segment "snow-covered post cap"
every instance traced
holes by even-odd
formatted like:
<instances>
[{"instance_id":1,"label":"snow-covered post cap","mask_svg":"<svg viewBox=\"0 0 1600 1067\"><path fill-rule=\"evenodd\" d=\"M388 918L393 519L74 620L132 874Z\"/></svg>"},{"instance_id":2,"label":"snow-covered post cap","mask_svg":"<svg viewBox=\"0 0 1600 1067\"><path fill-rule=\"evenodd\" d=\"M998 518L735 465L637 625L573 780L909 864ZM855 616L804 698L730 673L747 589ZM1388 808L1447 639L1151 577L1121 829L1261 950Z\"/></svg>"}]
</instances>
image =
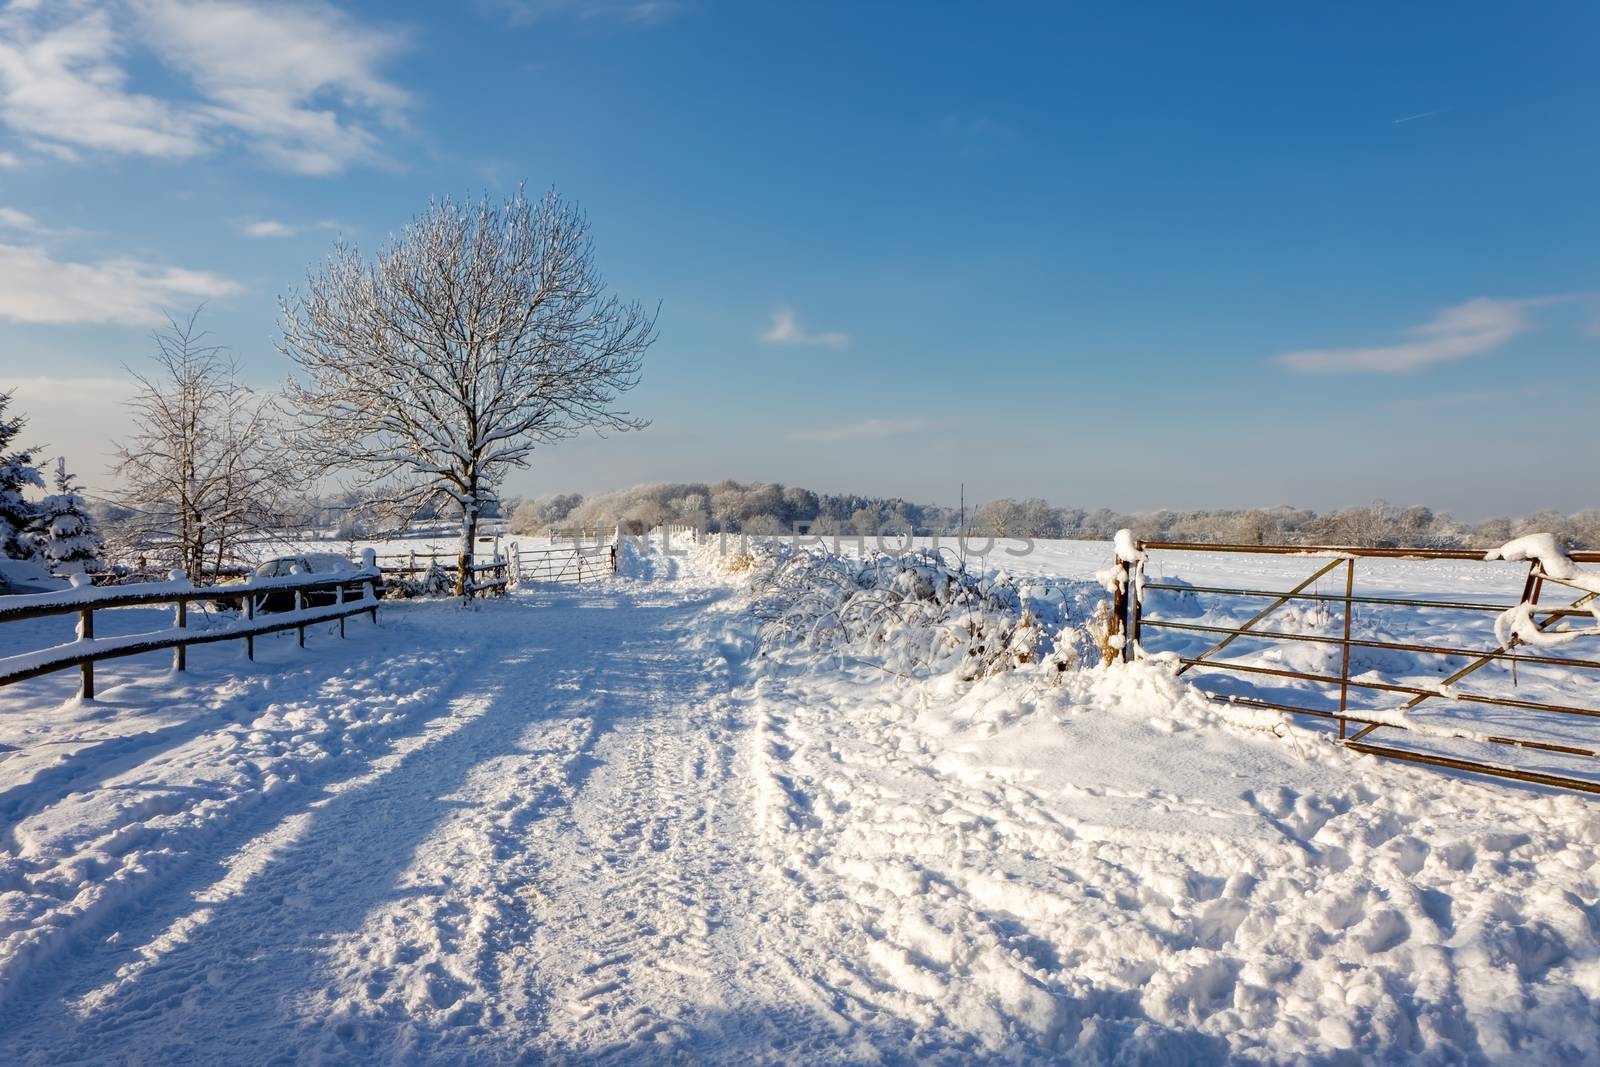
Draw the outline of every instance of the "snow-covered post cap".
<instances>
[{"instance_id":1,"label":"snow-covered post cap","mask_svg":"<svg viewBox=\"0 0 1600 1067\"><path fill-rule=\"evenodd\" d=\"M169 571L169 579L172 583L180 585L189 585L190 581L185 571L181 568L174 568Z\"/></svg>"},{"instance_id":2,"label":"snow-covered post cap","mask_svg":"<svg viewBox=\"0 0 1600 1067\"><path fill-rule=\"evenodd\" d=\"M363 569L370 570L377 570L375 549L369 546L362 550L361 555Z\"/></svg>"},{"instance_id":3,"label":"snow-covered post cap","mask_svg":"<svg viewBox=\"0 0 1600 1067\"><path fill-rule=\"evenodd\" d=\"M81 572L70 574L68 581L72 589L80 589L92 586L92 582L88 575Z\"/></svg>"},{"instance_id":4,"label":"snow-covered post cap","mask_svg":"<svg viewBox=\"0 0 1600 1067\"><path fill-rule=\"evenodd\" d=\"M1147 557L1145 552L1138 548L1136 538L1130 529L1124 528L1117 531L1114 538L1114 549L1116 558L1119 562L1128 563L1135 563L1144 561Z\"/></svg>"}]
</instances>

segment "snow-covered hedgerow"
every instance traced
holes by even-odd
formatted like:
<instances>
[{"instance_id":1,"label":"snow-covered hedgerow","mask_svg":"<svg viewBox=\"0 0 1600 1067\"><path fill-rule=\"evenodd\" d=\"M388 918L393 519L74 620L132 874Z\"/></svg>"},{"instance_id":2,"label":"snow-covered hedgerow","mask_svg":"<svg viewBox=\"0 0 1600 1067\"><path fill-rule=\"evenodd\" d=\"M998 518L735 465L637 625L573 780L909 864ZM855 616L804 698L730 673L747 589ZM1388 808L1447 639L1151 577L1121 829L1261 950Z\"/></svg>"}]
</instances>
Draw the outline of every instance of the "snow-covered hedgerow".
<instances>
[{"instance_id":1,"label":"snow-covered hedgerow","mask_svg":"<svg viewBox=\"0 0 1600 1067\"><path fill-rule=\"evenodd\" d=\"M798 551L785 544L756 545L749 565L753 614L763 621L762 639L769 648L783 646L821 653L872 656L887 670L915 679L949 674L965 682L1030 665L1057 673L1093 660L1088 625L1104 592L1090 583L1047 583L1017 580L1003 573L972 572L949 554L925 550L851 557L816 549Z\"/></svg>"}]
</instances>

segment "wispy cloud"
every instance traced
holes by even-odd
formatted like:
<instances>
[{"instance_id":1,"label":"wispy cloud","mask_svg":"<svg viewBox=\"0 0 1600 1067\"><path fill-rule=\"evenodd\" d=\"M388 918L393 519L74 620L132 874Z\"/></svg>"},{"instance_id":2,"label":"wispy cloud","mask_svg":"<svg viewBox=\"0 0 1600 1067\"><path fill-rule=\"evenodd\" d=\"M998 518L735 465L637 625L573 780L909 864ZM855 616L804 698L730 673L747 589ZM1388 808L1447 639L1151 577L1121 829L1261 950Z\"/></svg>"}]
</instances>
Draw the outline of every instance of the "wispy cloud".
<instances>
[{"instance_id":1,"label":"wispy cloud","mask_svg":"<svg viewBox=\"0 0 1600 1067\"><path fill-rule=\"evenodd\" d=\"M947 424L941 420L922 418L890 419L868 418L853 423L795 431L788 435L792 440L819 443L833 443L850 441L873 440L915 433Z\"/></svg>"},{"instance_id":2,"label":"wispy cloud","mask_svg":"<svg viewBox=\"0 0 1600 1067\"><path fill-rule=\"evenodd\" d=\"M941 122L941 130L945 135L953 138L965 140L986 138L1009 133L1011 129L990 115L982 114L950 113L944 116Z\"/></svg>"},{"instance_id":3,"label":"wispy cloud","mask_svg":"<svg viewBox=\"0 0 1600 1067\"><path fill-rule=\"evenodd\" d=\"M847 333L836 331L807 331L801 328L795 312L790 308L780 308L773 313L772 322L761 338L764 343L842 348L848 345L850 339Z\"/></svg>"},{"instance_id":4,"label":"wispy cloud","mask_svg":"<svg viewBox=\"0 0 1600 1067\"><path fill-rule=\"evenodd\" d=\"M1403 331L1411 340L1384 346L1291 351L1274 357L1274 361L1295 371L1314 373L1369 373L1392 374L1414 371L1435 364L1485 355L1532 328L1532 308L1562 299L1556 296L1517 300L1479 298L1444 309L1427 322Z\"/></svg>"},{"instance_id":5,"label":"wispy cloud","mask_svg":"<svg viewBox=\"0 0 1600 1067\"><path fill-rule=\"evenodd\" d=\"M18 209L0 206L0 228L26 232L43 232L44 229L33 216Z\"/></svg>"},{"instance_id":6,"label":"wispy cloud","mask_svg":"<svg viewBox=\"0 0 1600 1067\"><path fill-rule=\"evenodd\" d=\"M481 0L482 6L501 15L513 24L524 24L561 17L574 17L590 20L602 20L644 26L664 22L686 11L688 5L680 0Z\"/></svg>"},{"instance_id":7,"label":"wispy cloud","mask_svg":"<svg viewBox=\"0 0 1600 1067\"><path fill-rule=\"evenodd\" d=\"M242 228L242 232L245 236L253 238L281 238L293 236L298 232L297 228L275 220L262 220L246 224Z\"/></svg>"},{"instance_id":8,"label":"wispy cloud","mask_svg":"<svg viewBox=\"0 0 1600 1067\"><path fill-rule=\"evenodd\" d=\"M175 303L190 304L239 292L239 285L214 273L151 264L127 256L86 263L59 258L43 246L0 243L0 319L37 324L80 324L155 325L161 323L163 307Z\"/></svg>"},{"instance_id":9,"label":"wispy cloud","mask_svg":"<svg viewBox=\"0 0 1600 1067\"><path fill-rule=\"evenodd\" d=\"M339 223L327 220L306 224L293 224L278 220L264 219L241 224L240 231L244 236L256 239L272 239L292 237L313 230L334 230L343 228Z\"/></svg>"},{"instance_id":10,"label":"wispy cloud","mask_svg":"<svg viewBox=\"0 0 1600 1067\"><path fill-rule=\"evenodd\" d=\"M1447 410L1465 407L1492 406L1504 408L1509 401L1538 399L1549 395L1549 389L1543 385L1527 384L1522 386L1467 390L1442 393L1433 393L1393 400L1385 406L1390 410L1413 413L1428 411Z\"/></svg>"},{"instance_id":11,"label":"wispy cloud","mask_svg":"<svg viewBox=\"0 0 1600 1067\"><path fill-rule=\"evenodd\" d=\"M1447 112L1452 109L1446 107L1394 118L1392 121L1395 125L1405 124L1433 117Z\"/></svg>"},{"instance_id":12,"label":"wispy cloud","mask_svg":"<svg viewBox=\"0 0 1600 1067\"><path fill-rule=\"evenodd\" d=\"M0 151L0 169L13 169L21 166L21 158L13 152L7 151Z\"/></svg>"},{"instance_id":13,"label":"wispy cloud","mask_svg":"<svg viewBox=\"0 0 1600 1067\"><path fill-rule=\"evenodd\" d=\"M237 142L280 168L306 174L328 174L381 158L375 125L401 126L410 96L378 73L380 66L405 46L402 34L360 23L319 0L290 3L243 0L82 0L59 4L14 3L0 12L0 119L38 152L72 160L85 151L179 159L202 155ZM185 81L190 92L156 95L129 88L129 69L152 59Z\"/></svg>"}]
</instances>

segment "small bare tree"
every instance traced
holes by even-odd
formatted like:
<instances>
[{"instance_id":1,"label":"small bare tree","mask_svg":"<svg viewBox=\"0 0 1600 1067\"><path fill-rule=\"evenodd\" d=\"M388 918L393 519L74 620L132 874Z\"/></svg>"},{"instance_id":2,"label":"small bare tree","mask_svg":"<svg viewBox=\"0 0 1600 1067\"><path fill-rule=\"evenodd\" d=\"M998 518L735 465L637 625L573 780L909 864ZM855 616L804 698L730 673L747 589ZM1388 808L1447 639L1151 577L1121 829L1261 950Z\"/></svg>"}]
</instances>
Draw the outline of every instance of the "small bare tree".
<instances>
[{"instance_id":1,"label":"small bare tree","mask_svg":"<svg viewBox=\"0 0 1600 1067\"><path fill-rule=\"evenodd\" d=\"M281 446L271 403L239 382L237 363L197 328L199 309L185 321L173 320L155 335L154 371L135 375L136 391L127 404L137 426L131 439L117 446L119 488L113 499L131 513L113 533L120 549L166 566L180 567L193 578L247 561L248 545L282 533L283 503L294 479Z\"/></svg>"},{"instance_id":2,"label":"small bare tree","mask_svg":"<svg viewBox=\"0 0 1600 1067\"><path fill-rule=\"evenodd\" d=\"M457 593L467 592L478 518L509 470L526 466L538 445L575 435L585 429L625 431L646 425L614 405L639 379L643 354L655 338L654 316L609 294L596 268L585 215L553 192L534 203L519 191L502 205L436 200L367 266L353 247L339 244L323 269L310 275L306 292L285 300L282 349L304 373L288 390L301 412L308 456L322 469L349 471L360 489L411 516L431 504L450 503L462 519Z\"/></svg>"}]
</instances>

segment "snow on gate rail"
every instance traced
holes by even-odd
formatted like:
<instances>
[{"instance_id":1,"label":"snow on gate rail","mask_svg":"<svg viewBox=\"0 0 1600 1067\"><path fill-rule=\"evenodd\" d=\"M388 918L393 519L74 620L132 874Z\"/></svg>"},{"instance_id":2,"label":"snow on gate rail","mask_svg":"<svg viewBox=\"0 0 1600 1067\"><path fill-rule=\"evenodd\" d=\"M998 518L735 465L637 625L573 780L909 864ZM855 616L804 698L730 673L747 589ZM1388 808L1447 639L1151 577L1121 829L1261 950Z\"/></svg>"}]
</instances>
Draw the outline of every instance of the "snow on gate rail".
<instances>
[{"instance_id":1,"label":"snow on gate rail","mask_svg":"<svg viewBox=\"0 0 1600 1067\"><path fill-rule=\"evenodd\" d=\"M188 646L227 640L244 640L248 657L254 658L254 637L297 628L299 644L304 646L306 626L337 619L343 637L345 618L369 612L375 623L378 603L373 583L381 576L369 557L366 567L334 576L293 576L278 578L255 578L247 582L196 587L176 571L169 582L98 588L82 585L63 592L12 596L0 603L0 625L77 613L78 627L76 640L0 658L0 687L74 667L81 669L80 699L91 700L95 697L95 662L173 648L175 670L186 670ZM95 637L95 612L113 609L168 605L174 607L174 626L164 629L103 638ZM241 604L243 617L219 626L191 630L188 624L188 604L197 601ZM293 594L295 609L257 617L258 596ZM332 594L332 603L311 606L307 601L315 594Z\"/></svg>"},{"instance_id":2,"label":"snow on gate rail","mask_svg":"<svg viewBox=\"0 0 1600 1067\"><path fill-rule=\"evenodd\" d=\"M1256 546L1119 539L1114 616L1124 631L1123 657L1172 656L1212 700L1306 717L1336 727L1342 744L1361 753L1600 794L1600 707L1592 706L1600 660L1550 654L1546 647L1600 634L1600 626L1573 631L1562 619L1600 617L1600 574L1574 565L1600 562L1600 552L1563 552L1548 535L1535 535L1490 552L1314 546ZM1357 589L1357 560L1528 562L1520 599L1515 605L1433 594L1381 595ZM1286 591L1231 583L1195 584L1175 576L1150 580L1148 567L1177 561L1154 553L1289 557L1326 561ZM1569 603L1542 607L1538 600L1547 585L1569 588L1577 594ZM1365 739L1382 728L1406 731L1405 739L1381 746ZM1468 677L1492 683L1471 692L1455 687ZM1253 605L1247 619L1228 612L1233 604ZM1504 683L1531 690L1532 698L1507 694Z\"/></svg>"}]
</instances>

